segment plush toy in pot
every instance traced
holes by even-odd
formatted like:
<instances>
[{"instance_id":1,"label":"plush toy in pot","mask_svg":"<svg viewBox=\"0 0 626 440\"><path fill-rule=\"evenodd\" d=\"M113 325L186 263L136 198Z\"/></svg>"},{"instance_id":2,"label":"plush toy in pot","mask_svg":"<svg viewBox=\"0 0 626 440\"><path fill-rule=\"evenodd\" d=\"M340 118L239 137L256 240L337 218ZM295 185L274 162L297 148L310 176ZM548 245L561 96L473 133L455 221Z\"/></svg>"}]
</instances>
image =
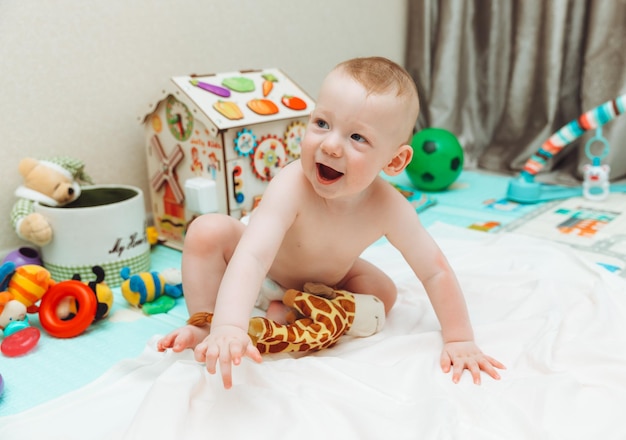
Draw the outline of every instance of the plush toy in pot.
<instances>
[{"instance_id":1,"label":"plush toy in pot","mask_svg":"<svg viewBox=\"0 0 626 440\"><path fill-rule=\"evenodd\" d=\"M81 184L92 183L90 177L84 173L84 164L79 160L66 157L58 157L47 160L39 160L31 158L23 158L18 165L18 170L23 180L23 184L16 189L15 194L18 199L14 205L11 214L11 223L19 237L38 246L44 246L52 240L53 232L47 221L41 214L34 212L34 203L38 202L54 207L67 205L77 199L81 192Z\"/></svg>"}]
</instances>

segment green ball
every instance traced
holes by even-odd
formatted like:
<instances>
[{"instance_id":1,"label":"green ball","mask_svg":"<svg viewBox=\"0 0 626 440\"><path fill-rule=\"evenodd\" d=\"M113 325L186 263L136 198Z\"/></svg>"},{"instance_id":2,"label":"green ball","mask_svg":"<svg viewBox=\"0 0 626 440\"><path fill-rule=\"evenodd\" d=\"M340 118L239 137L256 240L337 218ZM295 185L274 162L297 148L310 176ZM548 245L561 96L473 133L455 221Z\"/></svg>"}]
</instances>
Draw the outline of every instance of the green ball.
<instances>
[{"instance_id":1,"label":"green ball","mask_svg":"<svg viewBox=\"0 0 626 440\"><path fill-rule=\"evenodd\" d=\"M447 189L458 177L462 173L464 159L463 150L455 135L446 130L438 128L426 128L416 133L412 138L411 145L413 149L413 157L406 170L409 179L416 188L426 191L441 191Z\"/></svg>"}]
</instances>

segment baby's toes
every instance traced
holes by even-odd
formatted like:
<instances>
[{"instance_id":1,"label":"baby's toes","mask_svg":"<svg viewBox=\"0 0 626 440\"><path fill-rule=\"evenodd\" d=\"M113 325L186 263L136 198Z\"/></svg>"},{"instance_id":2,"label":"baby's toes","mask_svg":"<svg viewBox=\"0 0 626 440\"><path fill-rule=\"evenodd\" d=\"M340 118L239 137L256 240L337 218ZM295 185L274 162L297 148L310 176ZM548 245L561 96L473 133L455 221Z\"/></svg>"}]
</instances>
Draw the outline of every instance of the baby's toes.
<instances>
[{"instance_id":1,"label":"baby's toes","mask_svg":"<svg viewBox=\"0 0 626 440\"><path fill-rule=\"evenodd\" d=\"M166 335L168 336L165 336L159 340L157 342L156 346L158 351L162 352L169 348L171 348L172 344L172 336L170 335Z\"/></svg>"}]
</instances>

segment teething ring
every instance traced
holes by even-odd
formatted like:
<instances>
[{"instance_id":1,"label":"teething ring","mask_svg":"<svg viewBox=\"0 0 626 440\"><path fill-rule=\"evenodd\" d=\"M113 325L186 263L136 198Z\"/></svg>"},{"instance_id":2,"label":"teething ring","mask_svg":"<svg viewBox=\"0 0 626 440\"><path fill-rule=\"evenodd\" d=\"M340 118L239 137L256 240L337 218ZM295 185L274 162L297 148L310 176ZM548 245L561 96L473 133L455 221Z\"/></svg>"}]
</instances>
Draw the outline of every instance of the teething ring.
<instances>
[{"instance_id":1,"label":"teething ring","mask_svg":"<svg viewBox=\"0 0 626 440\"><path fill-rule=\"evenodd\" d=\"M585 153L588 158L592 161L598 162L605 158L609 153L609 146L607 141L605 137L603 136L601 127L597 127L595 135L588 140L585 145ZM592 145L597 142L601 143L603 148L599 155L594 155L591 150Z\"/></svg>"},{"instance_id":2,"label":"teething ring","mask_svg":"<svg viewBox=\"0 0 626 440\"><path fill-rule=\"evenodd\" d=\"M85 284L76 280L68 280L57 283L48 290L42 299L39 310L39 316L41 325L50 335L60 338L69 338L77 336L84 332L93 321L97 310L97 302L95 296L89 287ZM57 314L57 309L61 301L69 296L74 298L77 302L77 314L73 318L66 320L62 320Z\"/></svg>"}]
</instances>

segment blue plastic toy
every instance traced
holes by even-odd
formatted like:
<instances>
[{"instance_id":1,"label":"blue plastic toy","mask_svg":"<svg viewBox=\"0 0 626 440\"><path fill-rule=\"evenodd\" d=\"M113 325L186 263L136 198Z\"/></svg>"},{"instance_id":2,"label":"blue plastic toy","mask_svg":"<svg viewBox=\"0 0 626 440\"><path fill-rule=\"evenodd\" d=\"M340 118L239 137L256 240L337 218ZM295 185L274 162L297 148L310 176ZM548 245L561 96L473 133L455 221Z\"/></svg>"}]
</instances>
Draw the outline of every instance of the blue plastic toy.
<instances>
[{"instance_id":1,"label":"blue plastic toy","mask_svg":"<svg viewBox=\"0 0 626 440\"><path fill-rule=\"evenodd\" d=\"M579 196L583 195L583 187L568 187L544 184L535 181L536 174L544 167L548 160L557 154L567 145L580 137L586 131L598 129L626 111L626 93L610 101L606 102L571 121L548 138L534 155L528 159L519 176L510 181L507 193L507 199L521 203L534 203L557 199ZM588 147L586 151L589 158L594 159L592 165L599 166L599 160L608 154L608 144L604 141L605 148L600 156L592 156ZM611 185L610 192L626 192L626 185ZM596 136L601 135L601 129Z\"/></svg>"},{"instance_id":2,"label":"blue plastic toy","mask_svg":"<svg viewBox=\"0 0 626 440\"><path fill-rule=\"evenodd\" d=\"M180 270L176 269L167 269L161 273L155 272L141 272L137 274L131 274L129 267L123 267L120 272L120 276L124 280L120 288L123 296L131 305L139 307L147 314L151 314L164 313L172 309L175 305L175 300L183 295L182 282L180 278Z\"/></svg>"},{"instance_id":3,"label":"blue plastic toy","mask_svg":"<svg viewBox=\"0 0 626 440\"><path fill-rule=\"evenodd\" d=\"M0 292L3 292L7 290L10 281L16 269L16 265L11 261L5 261L0 267Z\"/></svg>"}]
</instances>

